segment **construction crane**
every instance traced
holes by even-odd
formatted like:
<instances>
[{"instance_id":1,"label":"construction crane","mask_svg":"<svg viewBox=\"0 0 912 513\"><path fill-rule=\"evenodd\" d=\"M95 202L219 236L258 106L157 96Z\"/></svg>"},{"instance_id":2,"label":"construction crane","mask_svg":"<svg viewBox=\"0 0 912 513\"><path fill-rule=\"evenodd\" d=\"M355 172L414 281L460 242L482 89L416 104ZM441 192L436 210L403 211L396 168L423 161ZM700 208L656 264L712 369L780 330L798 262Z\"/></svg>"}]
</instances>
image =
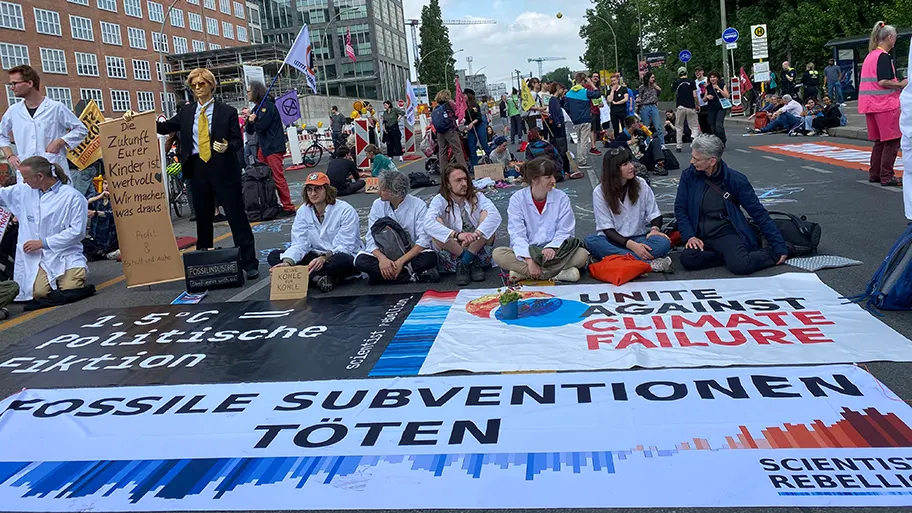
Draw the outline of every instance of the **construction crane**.
<instances>
[{"instance_id":1,"label":"construction crane","mask_svg":"<svg viewBox=\"0 0 912 513\"><path fill-rule=\"evenodd\" d=\"M415 66L417 67L420 58L419 54L418 33L418 27L420 24L420 19L407 19L407 24L411 26L411 33L413 41L413 46ZM493 24L498 23L494 20L486 19L475 19L471 20L443 20L443 25L470 25Z\"/></svg>"},{"instance_id":2,"label":"construction crane","mask_svg":"<svg viewBox=\"0 0 912 513\"><path fill-rule=\"evenodd\" d=\"M538 77L541 78L543 73L543 69L542 64L545 61L561 61L567 59L564 57L540 57L536 58L529 58L528 62L538 62L538 73L539 71Z\"/></svg>"}]
</instances>

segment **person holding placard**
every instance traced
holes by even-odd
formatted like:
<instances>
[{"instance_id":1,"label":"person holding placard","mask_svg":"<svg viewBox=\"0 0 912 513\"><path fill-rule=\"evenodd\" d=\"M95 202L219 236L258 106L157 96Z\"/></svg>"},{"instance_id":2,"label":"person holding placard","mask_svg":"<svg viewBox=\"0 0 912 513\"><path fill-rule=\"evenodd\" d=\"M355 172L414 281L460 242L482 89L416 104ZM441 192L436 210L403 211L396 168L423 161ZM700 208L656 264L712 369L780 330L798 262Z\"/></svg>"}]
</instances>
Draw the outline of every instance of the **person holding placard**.
<instances>
[{"instance_id":1,"label":"person holding placard","mask_svg":"<svg viewBox=\"0 0 912 513\"><path fill-rule=\"evenodd\" d=\"M441 179L440 193L431 200L425 219L425 229L432 239L433 246L438 255L438 268L444 272L456 272L457 285L462 286L468 285L470 281L480 282L485 280L484 268L491 265L492 246L495 233L502 221L502 217L493 202L481 192L476 191L465 166L453 163L445 169Z\"/></svg>"},{"instance_id":2,"label":"person holding placard","mask_svg":"<svg viewBox=\"0 0 912 513\"><path fill-rule=\"evenodd\" d=\"M326 173L314 172L307 176L304 189L304 205L297 211L291 233L291 246L283 252L274 249L267 258L272 268L296 265L307 265L311 283L324 292L328 292L345 279L359 273L354 265L354 257L362 248L360 233L360 219L356 210L347 202L336 199L337 192Z\"/></svg>"}]
</instances>

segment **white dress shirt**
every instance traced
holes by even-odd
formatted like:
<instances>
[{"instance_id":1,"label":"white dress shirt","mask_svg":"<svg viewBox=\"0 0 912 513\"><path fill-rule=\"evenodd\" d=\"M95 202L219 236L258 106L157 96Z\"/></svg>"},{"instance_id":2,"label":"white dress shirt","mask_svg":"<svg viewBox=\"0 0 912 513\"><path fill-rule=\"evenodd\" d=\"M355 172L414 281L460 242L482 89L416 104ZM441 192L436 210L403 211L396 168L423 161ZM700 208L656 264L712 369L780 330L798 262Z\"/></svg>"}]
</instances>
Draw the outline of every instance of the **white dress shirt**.
<instances>
[{"instance_id":1,"label":"white dress shirt","mask_svg":"<svg viewBox=\"0 0 912 513\"><path fill-rule=\"evenodd\" d=\"M193 143L193 147L191 155L199 154L198 128L199 124L199 118L201 109L205 109L208 122L208 126L210 135L211 136L213 124L214 98L210 98L210 100L204 104L197 103L193 123L193 133L192 137Z\"/></svg>"},{"instance_id":2,"label":"white dress shirt","mask_svg":"<svg viewBox=\"0 0 912 513\"><path fill-rule=\"evenodd\" d=\"M305 205L298 209L292 228L291 246L281 255L281 259L290 258L296 263L302 261L307 254L312 251L320 253L331 251L335 254L340 253L348 254L354 257L362 248L362 242L360 236L360 219L356 210L347 202L337 200L335 204L327 205L324 214L324 218L321 223L312 206Z\"/></svg>"},{"instance_id":3,"label":"white dress shirt","mask_svg":"<svg viewBox=\"0 0 912 513\"><path fill-rule=\"evenodd\" d=\"M601 232L608 229L615 229L621 236L630 237L647 234L650 229L648 223L661 215L652 189L643 178L635 177L639 184L639 196L636 203L632 205L628 194L620 205L620 213L616 214L611 210L605 200L601 183L593 191L593 204L597 231Z\"/></svg>"},{"instance_id":4,"label":"white dress shirt","mask_svg":"<svg viewBox=\"0 0 912 513\"><path fill-rule=\"evenodd\" d=\"M508 230L512 247L517 259L530 258L529 246L533 245L556 249L560 247L566 239L575 236L575 219L568 196L562 190L556 189L549 191L543 211L539 213L537 208L533 202L531 187L527 187L511 195L508 210Z\"/></svg>"},{"instance_id":5,"label":"white dress shirt","mask_svg":"<svg viewBox=\"0 0 912 513\"><path fill-rule=\"evenodd\" d=\"M475 229L481 233L485 239L491 239L502 222L502 217L493 202L480 192L476 192L476 205L473 209L468 201L464 201L461 206L454 202L451 211L447 212L447 201L440 193L432 199L425 218L425 229L429 236L438 241L445 243L453 232L459 233L463 231L463 220L462 211L465 211L469 220ZM488 212L484 221L480 221L481 212ZM439 222L438 218L442 219L443 223Z\"/></svg>"},{"instance_id":6,"label":"white dress shirt","mask_svg":"<svg viewBox=\"0 0 912 513\"><path fill-rule=\"evenodd\" d=\"M408 193L398 208L394 209L391 203L378 198L373 202L368 219L368 228L365 237L366 243L364 253L371 253L378 248L371 233L371 228L380 218L389 217L397 221L409 234L414 244L426 249L431 247L430 238L425 229L425 221L427 206L422 200Z\"/></svg>"},{"instance_id":7,"label":"white dress shirt","mask_svg":"<svg viewBox=\"0 0 912 513\"><path fill-rule=\"evenodd\" d=\"M84 124L61 102L45 97L39 105L33 117L28 111L24 100L12 105L0 119L0 147L12 146L11 133L15 142L16 154L21 161L33 156L42 156L61 167L69 175L66 153L67 148L75 148L81 143L88 133ZM50 154L45 151L49 142L62 137L66 144L58 153ZM16 170L19 183L23 181L21 174Z\"/></svg>"}]
</instances>

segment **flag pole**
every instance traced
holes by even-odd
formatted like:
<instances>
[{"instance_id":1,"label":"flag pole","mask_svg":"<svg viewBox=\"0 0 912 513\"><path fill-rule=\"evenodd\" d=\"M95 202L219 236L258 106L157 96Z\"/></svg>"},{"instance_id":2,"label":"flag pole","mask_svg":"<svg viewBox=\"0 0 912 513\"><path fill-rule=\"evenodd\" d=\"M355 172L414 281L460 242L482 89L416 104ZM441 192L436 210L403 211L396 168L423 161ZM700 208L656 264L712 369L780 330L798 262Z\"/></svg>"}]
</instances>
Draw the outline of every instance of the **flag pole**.
<instances>
[{"instance_id":1,"label":"flag pole","mask_svg":"<svg viewBox=\"0 0 912 513\"><path fill-rule=\"evenodd\" d=\"M269 94L271 90L275 84L281 72L284 67L285 63L283 62L279 69L277 71L272 81L268 87L264 96L260 101L256 108L253 112L259 111Z\"/></svg>"}]
</instances>

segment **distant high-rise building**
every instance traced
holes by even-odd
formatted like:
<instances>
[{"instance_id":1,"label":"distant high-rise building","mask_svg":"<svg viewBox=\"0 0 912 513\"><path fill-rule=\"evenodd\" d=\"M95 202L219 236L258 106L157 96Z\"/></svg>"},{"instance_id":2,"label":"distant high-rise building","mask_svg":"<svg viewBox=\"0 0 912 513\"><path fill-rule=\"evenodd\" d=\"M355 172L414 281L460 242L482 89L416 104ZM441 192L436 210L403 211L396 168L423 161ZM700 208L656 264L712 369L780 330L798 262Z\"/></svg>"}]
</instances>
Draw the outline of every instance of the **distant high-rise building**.
<instances>
[{"instance_id":1,"label":"distant high-rise building","mask_svg":"<svg viewBox=\"0 0 912 513\"><path fill-rule=\"evenodd\" d=\"M488 94L496 99L500 99L501 96L508 93L507 87L505 83L497 83L495 84L488 84Z\"/></svg>"}]
</instances>

